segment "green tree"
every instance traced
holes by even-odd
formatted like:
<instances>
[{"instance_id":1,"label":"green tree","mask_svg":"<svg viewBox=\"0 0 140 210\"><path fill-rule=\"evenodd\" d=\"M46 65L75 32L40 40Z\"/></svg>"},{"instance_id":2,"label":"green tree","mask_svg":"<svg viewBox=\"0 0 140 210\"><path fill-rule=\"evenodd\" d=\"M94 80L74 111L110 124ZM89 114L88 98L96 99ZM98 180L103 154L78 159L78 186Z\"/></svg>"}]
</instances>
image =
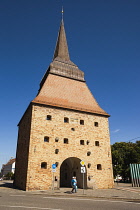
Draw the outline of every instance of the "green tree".
<instances>
[{"instance_id":1,"label":"green tree","mask_svg":"<svg viewBox=\"0 0 140 210\"><path fill-rule=\"evenodd\" d=\"M113 168L114 176L115 178L117 174L118 175L122 176L123 179L126 180L130 179L130 163L140 163L140 141L135 142L137 143L127 142L129 143L124 142L116 143L111 146L112 154L112 158Z\"/></svg>"},{"instance_id":2,"label":"green tree","mask_svg":"<svg viewBox=\"0 0 140 210\"><path fill-rule=\"evenodd\" d=\"M5 175L6 179L10 180L13 179L14 175L12 172L9 172Z\"/></svg>"}]
</instances>

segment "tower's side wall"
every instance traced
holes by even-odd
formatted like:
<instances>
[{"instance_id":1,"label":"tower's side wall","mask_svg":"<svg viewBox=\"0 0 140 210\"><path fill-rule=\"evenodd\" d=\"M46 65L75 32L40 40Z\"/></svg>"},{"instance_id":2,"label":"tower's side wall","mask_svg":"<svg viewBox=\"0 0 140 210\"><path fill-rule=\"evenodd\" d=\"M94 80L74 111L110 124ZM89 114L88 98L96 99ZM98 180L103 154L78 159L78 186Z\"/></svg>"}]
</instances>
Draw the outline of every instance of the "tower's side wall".
<instances>
[{"instance_id":1,"label":"tower's side wall","mask_svg":"<svg viewBox=\"0 0 140 210\"><path fill-rule=\"evenodd\" d=\"M17 147L16 156L15 176L14 182L14 186L21 189L26 190L27 175L28 165L28 158L30 142L31 121L32 115L32 106L30 105L24 115L19 124L18 135Z\"/></svg>"},{"instance_id":2,"label":"tower's side wall","mask_svg":"<svg viewBox=\"0 0 140 210\"><path fill-rule=\"evenodd\" d=\"M52 179L53 175L52 170L52 164L58 162L58 166L54 175L57 181L56 185L59 186L60 180L60 169L61 165L66 158L73 157L85 160L87 172L87 188L112 188L113 186L112 160L111 158L110 139L108 121L107 117L92 114L82 113L77 111L73 111L50 107L39 105L33 105L32 124L31 128L30 143L28 163L28 170L27 177L26 190L44 190L48 189L52 187ZM68 117L69 121L68 123L64 123L64 117ZM41 163L45 163L47 164L46 168L41 168ZM45 142L44 139L45 136L49 137L49 142ZM68 138L68 144L64 144L64 138ZM46 119L47 115L51 115L51 120ZM84 120L84 125L80 124L80 120ZM80 144L80 140L84 140L84 145ZM59 149L58 154L56 154L56 149ZM95 141L99 142L98 147L95 142ZM58 137L58 142L54 141ZM97 165L102 167L97 169ZM88 157L87 152L91 153ZM95 126L95 122L99 124ZM91 164L90 168L87 164Z\"/></svg>"}]
</instances>

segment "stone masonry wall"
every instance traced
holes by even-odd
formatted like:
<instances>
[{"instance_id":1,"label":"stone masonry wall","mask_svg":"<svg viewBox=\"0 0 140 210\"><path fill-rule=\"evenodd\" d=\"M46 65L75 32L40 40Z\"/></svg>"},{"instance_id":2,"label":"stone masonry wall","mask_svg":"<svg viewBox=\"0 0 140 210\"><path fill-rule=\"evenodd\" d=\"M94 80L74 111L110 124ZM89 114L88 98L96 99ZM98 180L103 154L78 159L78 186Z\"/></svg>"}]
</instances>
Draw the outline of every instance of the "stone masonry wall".
<instances>
[{"instance_id":1,"label":"stone masonry wall","mask_svg":"<svg viewBox=\"0 0 140 210\"><path fill-rule=\"evenodd\" d=\"M24 115L19 124L18 136L17 147L16 158L15 175L14 186L24 190L26 190L27 171L28 169L28 158L29 150L30 138L31 122L32 112L32 108L30 105Z\"/></svg>"},{"instance_id":2,"label":"stone masonry wall","mask_svg":"<svg viewBox=\"0 0 140 210\"><path fill-rule=\"evenodd\" d=\"M92 188L112 188L113 186L112 164L111 155L110 142L108 122L108 118L106 117L92 114L82 113L75 111L66 110L57 108L53 108L42 105L34 104L32 108L32 120L31 125L30 144L29 148L28 169L27 177L26 190L44 190L52 188L52 164L58 161L58 166L56 170L55 175L58 179L58 186L60 182L60 169L61 165L66 158L73 157L78 158L85 161L86 165L87 175L87 187ZM47 163L46 169L40 167L43 162ZM49 137L49 142L44 142L44 138L45 136ZM68 118L70 122L66 123L64 122L64 117ZM68 138L68 144L64 144L64 138ZM51 115L51 120L46 119L47 115ZM58 154L54 154L56 149L60 149L59 150ZM84 120L84 125L80 124L80 120ZM80 140L84 140L84 145L80 144ZM56 138L59 138L58 142L54 142ZM87 156L87 152L91 152L90 156ZM92 164L90 168L87 167L89 163ZM101 164L99 165L97 170L97 168L97 164ZM97 147L96 145L95 141L97 141Z\"/></svg>"}]
</instances>

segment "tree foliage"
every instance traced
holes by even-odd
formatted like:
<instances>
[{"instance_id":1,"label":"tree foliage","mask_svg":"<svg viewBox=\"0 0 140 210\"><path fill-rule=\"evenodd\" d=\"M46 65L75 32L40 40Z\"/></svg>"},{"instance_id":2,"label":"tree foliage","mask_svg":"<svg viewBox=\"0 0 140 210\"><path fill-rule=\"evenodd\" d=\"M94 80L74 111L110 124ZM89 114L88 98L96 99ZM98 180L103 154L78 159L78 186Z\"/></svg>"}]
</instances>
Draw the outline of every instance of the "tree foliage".
<instances>
[{"instance_id":1,"label":"tree foliage","mask_svg":"<svg viewBox=\"0 0 140 210\"><path fill-rule=\"evenodd\" d=\"M7 180L10 180L14 178L14 176L13 172L8 172L5 176Z\"/></svg>"},{"instance_id":2,"label":"tree foliage","mask_svg":"<svg viewBox=\"0 0 140 210\"><path fill-rule=\"evenodd\" d=\"M114 177L116 177L118 175L122 176L122 177L124 181L129 179L130 181L130 163L140 163L140 141L135 142L137 143L127 142L129 143L124 142L116 143L111 146L112 154L112 159L113 167Z\"/></svg>"}]
</instances>

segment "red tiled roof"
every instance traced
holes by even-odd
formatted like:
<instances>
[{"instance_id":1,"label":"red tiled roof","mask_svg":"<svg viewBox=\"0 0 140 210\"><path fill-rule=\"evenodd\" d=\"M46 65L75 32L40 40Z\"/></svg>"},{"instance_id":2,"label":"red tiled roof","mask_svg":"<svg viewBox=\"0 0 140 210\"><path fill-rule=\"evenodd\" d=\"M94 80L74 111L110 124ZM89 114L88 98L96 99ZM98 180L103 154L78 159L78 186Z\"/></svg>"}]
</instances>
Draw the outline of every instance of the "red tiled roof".
<instances>
[{"instance_id":1,"label":"red tiled roof","mask_svg":"<svg viewBox=\"0 0 140 210\"><path fill-rule=\"evenodd\" d=\"M13 164L16 160L15 158L11 159L4 165L9 165Z\"/></svg>"},{"instance_id":2,"label":"red tiled roof","mask_svg":"<svg viewBox=\"0 0 140 210\"><path fill-rule=\"evenodd\" d=\"M98 104L90 91L87 86L85 82L75 80L63 77L57 75L49 74L40 91L36 98L32 101L38 103L42 104L49 105L66 108L93 113L109 116Z\"/></svg>"}]
</instances>

